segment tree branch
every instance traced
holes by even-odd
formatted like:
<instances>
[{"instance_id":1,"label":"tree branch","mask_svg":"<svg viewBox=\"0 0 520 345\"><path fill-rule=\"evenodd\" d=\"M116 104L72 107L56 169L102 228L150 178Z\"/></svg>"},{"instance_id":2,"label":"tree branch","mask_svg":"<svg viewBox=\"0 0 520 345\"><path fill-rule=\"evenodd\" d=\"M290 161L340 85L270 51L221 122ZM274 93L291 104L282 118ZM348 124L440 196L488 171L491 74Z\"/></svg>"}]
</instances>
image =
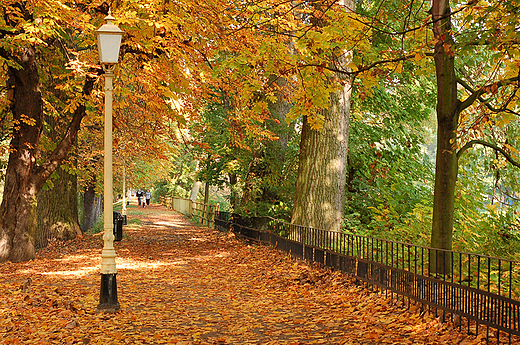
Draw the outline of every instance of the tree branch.
<instances>
[{"instance_id":1,"label":"tree branch","mask_svg":"<svg viewBox=\"0 0 520 345\"><path fill-rule=\"evenodd\" d=\"M471 140L462 147L462 148L458 150L457 155L457 159L459 159L462 154L467 150L473 146L477 144L479 144L483 146L488 147L502 154L506 160L514 166L520 168L520 163L516 161L503 149L494 144L481 140Z\"/></svg>"},{"instance_id":2,"label":"tree branch","mask_svg":"<svg viewBox=\"0 0 520 345\"><path fill-rule=\"evenodd\" d=\"M464 87L471 94L465 100L461 102L461 111L467 108L473 104L477 100L481 101L490 111L496 112L505 111L506 109L492 107L489 103L489 100L484 99L482 96L486 93L488 89L495 85L499 88L510 85L516 82L520 82L520 76L516 76L516 77L505 79L492 84L484 86L475 91L471 86L461 79L457 77L457 83Z\"/></svg>"},{"instance_id":3,"label":"tree branch","mask_svg":"<svg viewBox=\"0 0 520 345\"><path fill-rule=\"evenodd\" d=\"M412 27L407 29L404 28L400 31L392 30L394 31L385 30L378 27L374 24L371 24L356 17L352 19L370 28L371 29L390 36L401 36L421 29L428 25L434 24L436 22L452 16L459 12L463 11L468 7L477 3L479 0L470 0L467 4L463 5L458 9L452 12L447 13L442 15L435 19L433 18L419 26ZM372 18L374 23L375 22L390 29L394 29L388 25L388 24L378 20L376 22L376 18ZM426 13L432 13L432 9L431 9Z\"/></svg>"},{"instance_id":4,"label":"tree branch","mask_svg":"<svg viewBox=\"0 0 520 345\"><path fill-rule=\"evenodd\" d=\"M297 67L319 67L336 73L345 75L350 76L356 76L363 72L367 71L379 65L403 61L413 58L415 56L412 54L406 55L398 58L382 60L374 62L372 64L364 66L360 66L358 70L350 72L330 66L318 64L302 64Z\"/></svg>"},{"instance_id":5,"label":"tree branch","mask_svg":"<svg viewBox=\"0 0 520 345\"><path fill-rule=\"evenodd\" d=\"M86 113L86 107L85 103L81 103L76 109L72 120L64 136L61 141L55 149L49 156L40 166L36 168L34 176L36 185L40 187L57 168L65 158L74 143L83 118ZM98 77L104 73L101 68L92 68L86 76L82 92L83 97L89 96L93 90L94 84Z\"/></svg>"}]
</instances>

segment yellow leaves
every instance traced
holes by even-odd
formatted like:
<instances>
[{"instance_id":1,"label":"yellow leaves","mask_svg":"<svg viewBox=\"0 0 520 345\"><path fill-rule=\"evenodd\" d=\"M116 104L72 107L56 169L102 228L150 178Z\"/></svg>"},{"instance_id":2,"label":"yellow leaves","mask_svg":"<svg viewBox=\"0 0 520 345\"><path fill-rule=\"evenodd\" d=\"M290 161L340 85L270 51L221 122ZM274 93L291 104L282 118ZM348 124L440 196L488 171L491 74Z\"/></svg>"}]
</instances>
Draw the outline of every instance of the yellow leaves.
<instances>
[{"instance_id":1,"label":"yellow leaves","mask_svg":"<svg viewBox=\"0 0 520 345\"><path fill-rule=\"evenodd\" d=\"M94 313L99 296L99 270L88 271L84 268L99 267L100 244L99 238L87 235L82 238L39 251L32 263L9 263L0 265L0 315L0 328L4 333L1 343L41 344L48 340L54 344L80 343L101 344L263 344L354 344L375 343L398 344L412 343L453 344L461 335L446 325L441 325L429 316L407 312L397 303L351 282L348 278L336 272L309 266L262 245L247 245L230 236L205 228L198 228L178 214L158 206L138 210L134 198L128 210L130 219L140 219L142 227L125 227L125 240L116 244L118 271L118 296L123 310L115 315ZM29 276L33 278L32 291L26 301L18 285ZM65 279L58 273L64 271L85 271L73 279Z\"/></svg>"},{"instance_id":2,"label":"yellow leaves","mask_svg":"<svg viewBox=\"0 0 520 345\"><path fill-rule=\"evenodd\" d=\"M513 121L514 121L518 118L513 114L509 113L499 113L501 114L497 114L495 121L496 125L500 127L507 125Z\"/></svg>"},{"instance_id":3,"label":"yellow leaves","mask_svg":"<svg viewBox=\"0 0 520 345\"><path fill-rule=\"evenodd\" d=\"M511 60L504 61L505 66L503 70L503 78L513 78L517 76L519 68L520 62L517 57L515 59L511 61Z\"/></svg>"},{"instance_id":4,"label":"yellow leaves","mask_svg":"<svg viewBox=\"0 0 520 345\"><path fill-rule=\"evenodd\" d=\"M36 120L33 118L31 118L24 114L23 113L20 117L20 122L25 123L27 125L31 126L35 126L36 124Z\"/></svg>"},{"instance_id":5,"label":"yellow leaves","mask_svg":"<svg viewBox=\"0 0 520 345\"><path fill-rule=\"evenodd\" d=\"M130 10L126 10L126 11L118 13L116 24L116 25L121 26L135 26L140 23L140 21L136 11Z\"/></svg>"},{"instance_id":6,"label":"yellow leaves","mask_svg":"<svg viewBox=\"0 0 520 345\"><path fill-rule=\"evenodd\" d=\"M498 214L498 208L497 204L492 204L488 203L487 205L486 203L486 208L493 214Z\"/></svg>"},{"instance_id":7,"label":"yellow leaves","mask_svg":"<svg viewBox=\"0 0 520 345\"><path fill-rule=\"evenodd\" d=\"M378 84L378 80L376 76L371 72L373 71L368 71L360 75L360 78L364 87L367 89L370 89ZM397 71L397 67L395 73L400 73L400 71ZM401 69L402 71L402 66Z\"/></svg>"}]
</instances>

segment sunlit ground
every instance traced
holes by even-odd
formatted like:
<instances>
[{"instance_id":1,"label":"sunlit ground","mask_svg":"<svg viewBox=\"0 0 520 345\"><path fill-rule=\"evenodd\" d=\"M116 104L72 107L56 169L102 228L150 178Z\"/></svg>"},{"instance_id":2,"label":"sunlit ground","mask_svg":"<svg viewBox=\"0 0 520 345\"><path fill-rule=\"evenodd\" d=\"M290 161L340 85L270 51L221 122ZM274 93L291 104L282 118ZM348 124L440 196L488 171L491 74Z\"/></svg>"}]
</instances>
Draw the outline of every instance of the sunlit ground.
<instances>
[{"instance_id":1,"label":"sunlit ground","mask_svg":"<svg viewBox=\"0 0 520 345\"><path fill-rule=\"evenodd\" d=\"M116 243L118 296L122 311L116 314L96 314L95 310L99 300L100 256L103 245L101 235L85 236L81 239L39 251L36 259L29 262L0 264L0 344L284 344L480 344L482 339L456 332L431 315L408 312L395 305L393 301L365 290L363 286L351 285L350 280L337 273L316 269L263 246L248 246L230 235L195 226L178 214L154 205L144 208L129 207L128 218L140 218L141 226L125 226L123 241Z\"/></svg>"}]
</instances>

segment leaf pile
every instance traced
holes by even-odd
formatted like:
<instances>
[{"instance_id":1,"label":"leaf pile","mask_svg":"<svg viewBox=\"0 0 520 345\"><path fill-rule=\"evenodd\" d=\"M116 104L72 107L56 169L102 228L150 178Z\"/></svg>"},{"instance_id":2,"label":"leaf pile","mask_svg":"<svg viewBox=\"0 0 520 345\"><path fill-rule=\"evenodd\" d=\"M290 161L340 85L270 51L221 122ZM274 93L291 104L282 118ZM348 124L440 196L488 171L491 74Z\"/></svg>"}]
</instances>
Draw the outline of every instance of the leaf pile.
<instances>
[{"instance_id":1,"label":"leaf pile","mask_svg":"<svg viewBox=\"0 0 520 345\"><path fill-rule=\"evenodd\" d=\"M178 214L158 206L151 206L132 215L136 208L130 208L129 217L141 217L142 225L124 227L124 240L116 245L118 272L118 295L122 310L115 315L95 313L99 297L99 267L102 244L101 236L88 236L39 251L36 260L24 263L8 263L0 265L0 344L291 344L481 344L483 339L457 332L451 326L426 313L421 314L415 305L408 312L383 294L375 294L337 272L328 271L299 262L266 246L247 244L230 235L195 226Z\"/></svg>"}]
</instances>

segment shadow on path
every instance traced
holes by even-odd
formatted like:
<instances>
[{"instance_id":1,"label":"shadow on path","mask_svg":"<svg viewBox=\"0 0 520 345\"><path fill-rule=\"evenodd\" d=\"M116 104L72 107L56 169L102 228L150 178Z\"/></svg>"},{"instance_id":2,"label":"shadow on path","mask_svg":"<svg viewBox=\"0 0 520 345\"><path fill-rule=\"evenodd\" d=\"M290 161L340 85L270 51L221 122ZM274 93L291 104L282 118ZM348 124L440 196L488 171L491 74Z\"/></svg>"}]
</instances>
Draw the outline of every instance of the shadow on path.
<instances>
[{"instance_id":1,"label":"shadow on path","mask_svg":"<svg viewBox=\"0 0 520 345\"><path fill-rule=\"evenodd\" d=\"M480 342L451 330L431 316L406 312L394 306L392 301L350 283L348 279L337 273L321 270L296 261L265 246L249 245L230 235L196 226L181 215L156 205L144 208L131 207L128 211L129 225L124 227L124 240L116 244L119 300L122 310L115 315L94 313L99 295L99 257L102 246L102 236L89 236L40 251L36 259L28 263L7 263L0 266L3 282L0 289L0 344L22 343L33 344L341 344L456 344L476 344Z\"/></svg>"}]
</instances>

